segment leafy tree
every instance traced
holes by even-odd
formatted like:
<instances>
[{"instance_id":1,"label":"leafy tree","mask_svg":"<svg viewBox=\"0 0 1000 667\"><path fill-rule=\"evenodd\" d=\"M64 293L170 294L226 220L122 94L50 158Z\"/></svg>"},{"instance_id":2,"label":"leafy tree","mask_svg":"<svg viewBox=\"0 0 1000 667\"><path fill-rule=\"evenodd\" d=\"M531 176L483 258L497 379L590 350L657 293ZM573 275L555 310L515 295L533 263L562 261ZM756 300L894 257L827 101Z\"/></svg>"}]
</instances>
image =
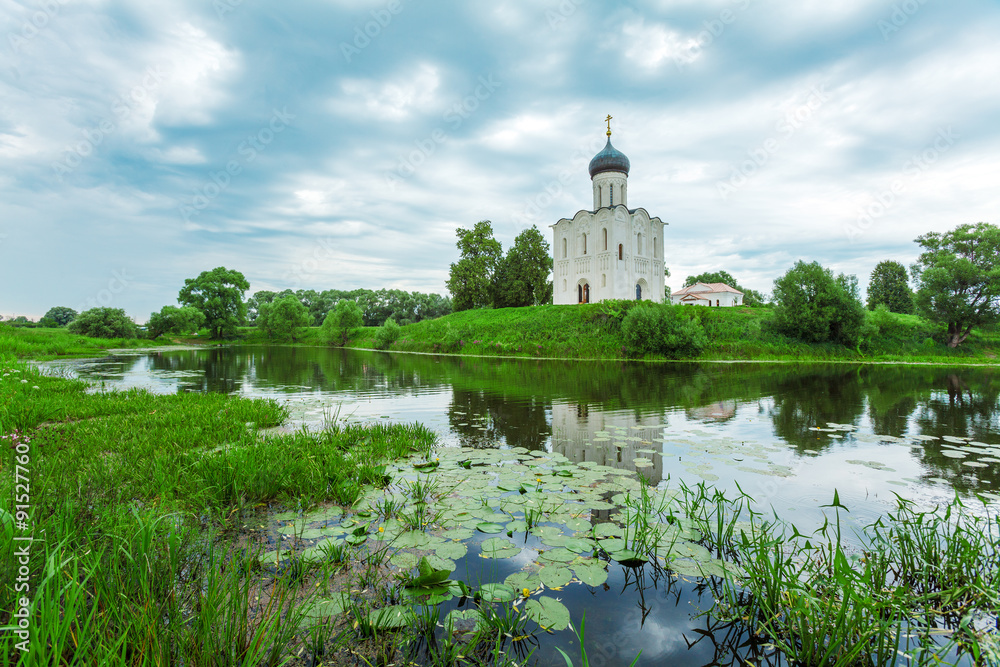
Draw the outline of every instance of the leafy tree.
<instances>
[{"instance_id":1,"label":"leafy tree","mask_svg":"<svg viewBox=\"0 0 1000 667\"><path fill-rule=\"evenodd\" d=\"M547 279L553 267L549 244L535 225L519 234L503 259L499 261L493 277L492 293L494 308L538 305L551 302L552 292L551 282Z\"/></svg>"},{"instance_id":2,"label":"leafy tree","mask_svg":"<svg viewBox=\"0 0 1000 667\"><path fill-rule=\"evenodd\" d=\"M73 333L98 338L135 338L137 334L137 328L134 322L128 317L123 309L116 309L104 307L98 307L85 311L72 320L68 326L69 331Z\"/></svg>"},{"instance_id":3,"label":"leafy tree","mask_svg":"<svg viewBox=\"0 0 1000 667\"><path fill-rule=\"evenodd\" d=\"M724 270L713 272L707 272L694 276L688 276L685 281L683 287L688 287L698 282L707 283L724 283L743 293L743 304L749 306L763 305L766 300L762 294L755 290L743 287L739 284L733 276Z\"/></svg>"},{"instance_id":4,"label":"leafy tree","mask_svg":"<svg viewBox=\"0 0 1000 667\"><path fill-rule=\"evenodd\" d=\"M914 308L913 293L908 284L906 268L900 263L892 260L885 260L876 265L870 277L867 299L867 308L872 311L880 304L884 304L891 312L904 313L912 313Z\"/></svg>"},{"instance_id":5,"label":"leafy tree","mask_svg":"<svg viewBox=\"0 0 1000 667\"><path fill-rule=\"evenodd\" d=\"M502 246L494 239L491 221L485 220L477 223L472 230L460 228L456 231L458 238L457 246L462 254L460 260L450 265L450 276L446 284L453 297L453 305L455 311L487 307L492 303L491 287L495 270L502 257Z\"/></svg>"},{"instance_id":6,"label":"leafy tree","mask_svg":"<svg viewBox=\"0 0 1000 667\"><path fill-rule=\"evenodd\" d=\"M62 306L58 306L49 309L42 319L50 319L56 322L56 326L60 327L68 325L78 314L74 309Z\"/></svg>"},{"instance_id":7,"label":"leafy tree","mask_svg":"<svg viewBox=\"0 0 1000 667\"><path fill-rule=\"evenodd\" d=\"M261 305L256 320L256 325L266 338L272 340L283 340L294 339L299 328L309 326L312 320L307 309L295 295L290 294Z\"/></svg>"},{"instance_id":8,"label":"leafy tree","mask_svg":"<svg viewBox=\"0 0 1000 667\"><path fill-rule=\"evenodd\" d=\"M954 348L963 342L975 327L994 323L1000 320L1000 229L994 225L981 222L974 224L964 224L949 232L943 233L932 232L915 239L925 249L911 269L917 288L915 300L918 311L929 320L947 327L947 346Z\"/></svg>"},{"instance_id":9,"label":"leafy tree","mask_svg":"<svg viewBox=\"0 0 1000 667\"><path fill-rule=\"evenodd\" d=\"M205 316L206 326L211 330L211 338L216 339L233 336L237 326L243 323L246 315L246 305L243 301L243 295L249 288L249 283L241 272L219 267L209 271L202 272L197 278L185 280L185 286L180 290L178 301L183 305L192 306L200 310Z\"/></svg>"},{"instance_id":10,"label":"leafy tree","mask_svg":"<svg viewBox=\"0 0 1000 667\"><path fill-rule=\"evenodd\" d=\"M401 327L391 318L386 320L382 327L377 330L375 334L375 341L377 349L385 349L391 346L399 337L401 332Z\"/></svg>"},{"instance_id":11,"label":"leafy tree","mask_svg":"<svg viewBox=\"0 0 1000 667\"><path fill-rule=\"evenodd\" d=\"M260 308L263 304L268 304L274 301L277 296L277 292L266 290L261 290L254 293L247 301L247 322L252 325L256 325L256 321Z\"/></svg>"},{"instance_id":12,"label":"leafy tree","mask_svg":"<svg viewBox=\"0 0 1000 667\"><path fill-rule=\"evenodd\" d=\"M197 331L205 322L205 315L196 308L189 306L179 308L170 305L164 307L157 313L152 313L146 325L149 337L154 339L166 333L172 333L183 334Z\"/></svg>"},{"instance_id":13,"label":"leafy tree","mask_svg":"<svg viewBox=\"0 0 1000 667\"><path fill-rule=\"evenodd\" d=\"M335 307L329 311L322 326L322 332L326 340L332 343L338 340L343 347L356 335L358 330L363 326L363 314L361 308L355 301L348 299L339 300Z\"/></svg>"},{"instance_id":14,"label":"leafy tree","mask_svg":"<svg viewBox=\"0 0 1000 667\"><path fill-rule=\"evenodd\" d=\"M835 279L831 271L823 267L817 262L807 263L800 260L780 278L775 280L773 298L775 303L774 322L776 329L783 334L810 342L836 342L851 346L857 346L865 320L864 309L860 302L856 277L840 274Z\"/></svg>"},{"instance_id":15,"label":"leafy tree","mask_svg":"<svg viewBox=\"0 0 1000 667\"><path fill-rule=\"evenodd\" d=\"M643 302L635 307L630 308L625 315L621 325L622 339L629 354L639 356L649 353L658 353L670 358L695 357L708 343L703 327L696 321L677 313L683 306L674 306Z\"/></svg>"}]
</instances>

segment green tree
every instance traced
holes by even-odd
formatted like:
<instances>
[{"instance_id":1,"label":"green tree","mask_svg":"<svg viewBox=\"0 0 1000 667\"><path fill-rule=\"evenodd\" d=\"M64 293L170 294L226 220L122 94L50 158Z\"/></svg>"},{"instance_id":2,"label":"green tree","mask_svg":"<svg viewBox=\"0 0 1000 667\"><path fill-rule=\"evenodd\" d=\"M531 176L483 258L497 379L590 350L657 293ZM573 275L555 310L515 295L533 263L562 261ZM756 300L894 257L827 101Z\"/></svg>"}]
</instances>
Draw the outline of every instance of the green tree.
<instances>
[{"instance_id":1,"label":"green tree","mask_svg":"<svg viewBox=\"0 0 1000 667\"><path fill-rule=\"evenodd\" d=\"M904 313L912 313L914 308L913 293L908 284L906 268L900 263L892 260L884 260L876 265L871 275L867 296L867 308L872 311L880 304L884 304L891 312Z\"/></svg>"},{"instance_id":2,"label":"green tree","mask_svg":"<svg viewBox=\"0 0 1000 667\"><path fill-rule=\"evenodd\" d=\"M235 334L236 328L244 322L246 314L246 305L243 301L243 295L249 288L249 283L241 272L218 267L210 271L202 272L197 278L187 279L179 294L178 301L183 305L192 306L204 313L206 326L210 329L212 339L231 337Z\"/></svg>"},{"instance_id":3,"label":"green tree","mask_svg":"<svg viewBox=\"0 0 1000 667\"><path fill-rule=\"evenodd\" d=\"M62 306L58 306L49 309L43 317L43 319L50 319L54 321L59 328L67 325L79 314L74 309Z\"/></svg>"},{"instance_id":4,"label":"green tree","mask_svg":"<svg viewBox=\"0 0 1000 667\"><path fill-rule=\"evenodd\" d=\"M166 333L172 333L181 334L195 332L205 323L205 315L196 308L189 306L178 308L170 305L164 307L157 313L152 313L146 325L149 337L154 339Z\"/></svg>"},{"instance_id":5,"label":"green tree","mask_svg":"<svg viewBox=\"0 0 1000 667\"><path fill-rule=\"evenodd\" d=\"M386 349L392 345L399 337L401 332L401 327L391 317L384 322L383 326L378 329L375 334L375 344L378 349Z\"/></svg>"},{"instance_id":6,"label":"green tree","mask_svg":"<svg viewBox=\"0 0 1000 667\"><path fill-rule=\"evenodd\" d=\"M363 313L359 305L351 299L341 299L328 313L322 325L322 332L325 339L331 343L339 341L342 346L346 346L350 339L355 336L364 323Z\"/></svg>"},{"instance_id":7,"label":"green tree","mask_svg":"<svg viewBox=\"0 0 1000 667\"><path fill-rule=\"evenodd\" d=\"M932 322L945 325L947 329L947 346L954 348L963 342L975 327L994 323L1000 320L1000 228L988 223L965 224L945 233L932 232L915 239L925 249L911 269L917 289L915 300L917 308L922 315Z\"/></svg>"},{"instance_id":8,"label":"green tree","mask_svg":"<svg viewBox=\"0 0 1000 667\"><path fill-rule=\"evenodd\" d=\"M707 343L707 337L700 323L679 313L684 307L651 303L647 301L629 309L621 323L622 340L629 354L639 356L650 353L660 354L673 359L697 356Z\"/></svg>"},{"instance_id":9,"label":"green tree","mask_svg":"<svg viewBox=\"0 0 1000 667\"><path fill-rule=\"evenodd\" d=\"M296 295L290 294L268 303L260 304L256 323L257 327L268 340L284 340L295 339L300 328L309 326L312 321L307 308Z\"/></svg>"},{"instance_id":10,"label":"green tree","mask_svg":"<svg viewBox=\"0 0 1000 667\"><path fill-rule=\"evenodd\" d=\"M136 338L138 329L132 319L128 317L123 309L116 309L104 307L98 307L85 311L72 320L68 326L69 331L75 334L98 338Z\"/></svg>"},{"instance_id":11,"label":"green tree","mask_svg":"<svg viewBox=\"0 0 1000 667\"><path fill-rule=\"evenodd\" d=\"M453 306L455 311L487 307L492 304L491 287L495 270L502 256L502 245L494 239L491 221L486 220L476 223L472 230L460 228L456 231L458 238L457 246L461 254L460 260L450 265L450 276L446 284L453 297Z\"/></svg>"},{"instance_id":12,"label":"green tree","mask_svg":"<svg viewBox=\"0 0 1000 667\"><path fill-rule=\"evenodd\" d=\"M739 284L733 276L724 270L713 272L705 272L701 274L693 276L688 276L684 283L683 287L687 287L698 282L707 283L724 283L743 293L743 304L749 306L763 305L766 302L764 296L759 292L755 290L743 287Z\"/></svg>"},{"instance_id":13,"label":"green tree","mask_svg":"<svg viewBox=\"0 0 1000 667\"><path fill-rule=\"evenodd\" d=\"M503 259L499 261L493 277L492 293L493 306L497 308L538 305L552 302L552 283L548 280L553 264L550 251L550 246L536 226L532 226L519 234Z\"/></svg>"},{"instance_id":14,"label":"green tree","mask_svg":"<svg viewBox=\"0 0 1000 667\"><path fill-rule=\"evenodd\" d=\"M277 292L266 290L261 290L254 293L247 301L247 322L251 325L256 325L256 321L261 305L273 302L277 296Z\"/></svg>"},{"instance_id":15,"label":"green tree","mask_svg":"<svg viewBox=\"0 0 1000 667\"><path fill-rule=\"evenodd\" d=\"M817 262L807 263L800 260L780 278L774 281L774 323L777 330L783 334L809 342L836 342L853 347L857 345L865 319L864 309L859 298L856 277L840 274L835 279L831 271L823 267Z\"/></svg>"}]
</instances>

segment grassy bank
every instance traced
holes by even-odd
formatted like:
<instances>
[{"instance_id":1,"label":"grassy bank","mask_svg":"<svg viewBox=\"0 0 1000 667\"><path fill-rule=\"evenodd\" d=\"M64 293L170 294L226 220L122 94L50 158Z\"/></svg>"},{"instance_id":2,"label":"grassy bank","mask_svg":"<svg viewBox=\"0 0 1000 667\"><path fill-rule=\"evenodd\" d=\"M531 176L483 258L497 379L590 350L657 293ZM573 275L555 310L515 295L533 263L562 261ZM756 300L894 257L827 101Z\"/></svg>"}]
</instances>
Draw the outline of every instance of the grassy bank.
<instances>
[{"instance_id":1,"label":"grassy bank","mask_svg":"<svg viewBox=\"0 0 1000 667\"><path fill-rule=\"evenodd\" d=\"M977 331L957 349L951 349L942 343L942 331L917 316L890 313L880 321L871 312L868 317L875 319L871 335L854 349L837 344L810 344L775 333L770 328L771 310L764 308L677 308L680 316L695 320L704 330L708 344L693 360L889 361L947 363L993 363L1000 346L1000 335L993 331ZM389 349L404 351L481 355L612 359L632 357L624 343L621 329L622 313L603 304L572 305L464 311L402 327L400 337ZM351 342L354 347L376 347L375 328L366 328ZM309 331L302 340L307 344L323 344L318 329ZM663 355L644 355L649 360L664 359Z\"/></svg>"},{"instance_id":2,"label":"grassy bank","mask_svg":"<svg viewBox=\"0 0 1000 667\"><path fill-rule=\"evenodd\" d=\"M71 333L66 328L23 328L0 324L0 358L6 355L14 358L44 360L60 357L77 357L102 356L110 349L151 347L170 344L171 341L163 339L155 341L144 339L110 339L92 338Z\"/></svg>"}]
</instances>

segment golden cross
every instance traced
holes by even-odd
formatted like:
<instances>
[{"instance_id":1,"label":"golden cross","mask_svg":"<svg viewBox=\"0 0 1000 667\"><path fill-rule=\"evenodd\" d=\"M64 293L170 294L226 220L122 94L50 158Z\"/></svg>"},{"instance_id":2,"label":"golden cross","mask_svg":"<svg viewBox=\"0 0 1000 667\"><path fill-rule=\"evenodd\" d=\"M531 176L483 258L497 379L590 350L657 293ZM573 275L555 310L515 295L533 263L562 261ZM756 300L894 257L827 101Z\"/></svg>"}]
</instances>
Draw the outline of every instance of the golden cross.
<instances>
[{"instance_id":1,"label":"golden cross","mask_svg":"<svg viewBox=\"0 0 1000 667\"><path fill-rule=\"evenodd\" d=\"M610 121L612 118L611 114L610 116L609 114L606 119L607 124L608 122L607 136L611 137L611 132Z\"/></svg>"}]
</instances>

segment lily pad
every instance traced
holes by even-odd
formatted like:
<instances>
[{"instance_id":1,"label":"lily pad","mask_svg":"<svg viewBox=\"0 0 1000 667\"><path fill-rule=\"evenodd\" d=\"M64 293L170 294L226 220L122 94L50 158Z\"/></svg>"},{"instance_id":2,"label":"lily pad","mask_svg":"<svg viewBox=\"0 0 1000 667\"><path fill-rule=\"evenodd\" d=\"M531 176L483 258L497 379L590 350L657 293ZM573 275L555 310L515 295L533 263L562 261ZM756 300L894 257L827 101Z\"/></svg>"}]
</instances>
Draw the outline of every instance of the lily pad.
<instances>
[{"instance_id":1,"label":"lily pad","mask_svg":"<svg viewBox=\"0 0 1000 667\"><path fill-rule=\"evenodd\" d=\"M512 586L504 583L490 583L481 585L476 594L487 602L509 602L515 600L519 595Z\"/></svg>"},{"instance_id":2,"label":"lily pad","mask_svg":"<svg viewBox=\"0 0 1000 667\"><path fill-rule=\"evenodd\" d=\"M400 629L416 623L416 617L409 607L402 605L394 605L372 611L366 617L366 622L376 631L383 631Z\"/></svg>"},{"instance_id":3,"label":"lily pad","mask_svg":"<svg viewBox=\"0 0 1000 667\"><path fill-rule=\"evenodd\" d=\"M539 575L542 582L549 588L556 588L564 586L570 582L573 576L569 568L559 565L548 565L541 568Z\"/></svg>"},{"instance_id":4,"label":"lily pad","mask_svg":"<svg viewBox=\"0 0 1000 667\"><path fill-rule=\"evenodd\" d=\"M481 522L476 525L476 529L481 532L489 534L493 534L500 533L505 531L505 527L496 523L488 522Z\"/></svg>"},{"instance_id":5,"label":"lily pad","mask_svg":"<svg viewBox=\"0 0 1000 667\"><path fill-rule=\"evenodd\" d=\"M607 569L603 563L599 562L591 564L576 564L572 568L576 576L580 581L589 586L598 586L605 583L608 577Z\"/></svg>"},{"instance_id":6,"label":"lily pad","mask_svg":"<svg viewBox=\"0 0 1000 667\"><path fill-rule=\"evenodd\" d=\"M562 547L558 548L547 550L539 554L539 561L559 562L566 563L572 561L578 557L578 555Z\"/></svg>"},{"instance_id":7,"label":"lily pad","mask_svg":"<svg viewBox=\"0 0 1000 667\"><path fill-rule=\"evenodd\" d=\"M461 542L449 542L438 545L433 548L434 553L441 558L455 560L466 555L467 551L467 546Z\"/></svg>"},{"instance_id":8,"label":"lily pad","mask_svg":"<svg viewBox=\"0 0 1000 667\"><path fill-rule=\"evenodd\" d=\"M485 558L510 558L519 554L522 549L502 538L491 538L484 541L481 546L481 556Z\"/></svg>"},{"instance_id":9,"label":"lily pad","mask_svg":"<svg viewBox=\"0 0 1000 667\"><path fill-rule=\"evenodd\" d=\"M553 598L544 596L528 600L525 605L525 612L528 617L536 622L542 629L558 631L566 629L570 622L570 612L561 602Z\"/></svg>"}]
</instances>

